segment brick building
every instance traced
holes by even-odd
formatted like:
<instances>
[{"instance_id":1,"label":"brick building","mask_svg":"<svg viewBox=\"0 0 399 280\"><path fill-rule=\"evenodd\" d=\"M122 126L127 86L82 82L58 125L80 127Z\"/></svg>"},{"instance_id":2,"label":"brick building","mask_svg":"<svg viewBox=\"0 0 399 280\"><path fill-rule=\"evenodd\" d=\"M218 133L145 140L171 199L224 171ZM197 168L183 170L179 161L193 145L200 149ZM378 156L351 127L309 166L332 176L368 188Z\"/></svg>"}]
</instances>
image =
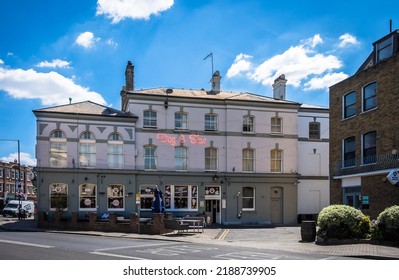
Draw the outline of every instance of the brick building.
<instances>
[{"instance_id":1,"label":"brick building","mask_svg":"<svg viewBox=\"0 0 399 280\"><path fill-rule=\"evenodd\" d=\"M36 196L32 180L34 179L33 167L23 165L19 166L16 160L15 162L0 162L0 209L2 209L8 201L14 199L18 199L18 185L21 184L21 191L23 194L23 199L31 200L35 200Z\"/></svg>"},{"instance_id":2,"label":"brick building","mask_svg":"<svg viewBox=\"0 0 399 280\"><path fill-rule=\"evenodd\" d=\"M330 160L331 164L330 173L330 198L331 204L344 204L351 205L362 210L365 214L375 218L388 206L399 204L399 187L390 183L387 179L388 172L399 168L398 158L399 126L396 115L399 110L399 31L395 30L377 41L373 45L373 51L355 74L347 79L330 87Z\"/></svg>"}]
</instances>

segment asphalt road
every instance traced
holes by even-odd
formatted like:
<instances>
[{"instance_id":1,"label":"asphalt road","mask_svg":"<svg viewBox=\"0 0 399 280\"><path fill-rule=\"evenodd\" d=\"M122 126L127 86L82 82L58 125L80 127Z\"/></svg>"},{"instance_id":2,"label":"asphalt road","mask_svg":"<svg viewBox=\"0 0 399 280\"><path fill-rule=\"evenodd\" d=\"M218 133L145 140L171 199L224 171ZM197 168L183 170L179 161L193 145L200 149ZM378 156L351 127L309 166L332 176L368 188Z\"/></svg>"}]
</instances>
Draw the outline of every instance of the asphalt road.
<instances>
[{"instance_id":1,"label":"asphalt road","mask_svg":"<svg viewBox=\"0 0 399 280\"><path fill-rule=\"evenodd\" d=\"M349 259L351 258L337 256L291 252L266 249L262 249L216 244L181 242L158 240L138 239L114 237L94 236L45 232L22 232L0 231L0 259L5 260L118 260L229 260L298 260L343 259Z\"/></svg>"}]
</instances>

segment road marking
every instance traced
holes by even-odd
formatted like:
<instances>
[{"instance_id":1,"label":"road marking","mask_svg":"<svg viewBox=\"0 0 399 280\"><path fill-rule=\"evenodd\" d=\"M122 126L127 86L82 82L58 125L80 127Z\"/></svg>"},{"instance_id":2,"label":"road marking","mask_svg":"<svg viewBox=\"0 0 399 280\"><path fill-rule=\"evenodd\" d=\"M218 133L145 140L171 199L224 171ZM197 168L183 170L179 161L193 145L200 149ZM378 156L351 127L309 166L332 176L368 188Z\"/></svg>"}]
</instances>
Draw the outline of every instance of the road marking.
<instances>
[{"instance_id":1,"label":"road marking","mask_svg":"<svg viewBox=\"0 0 399 280\"><path fill-rule=\"evenodd\" d=\"M114 254L99 252L90 252L91 254L107 256L111 257L115 257L127 259L142 260L150 260L148 259L135 257L123 255Z\"/></svg>"},{"instance_id":2,"label":"road marking","mask_svg":"<svg viewBox=\"0 0 399 280\"><path fill-rule=\"evenodd\" d=\"M100 251L117 250L121 249L136 248L147 247L158 246L162 246L171 245L167 243L162 242L164 243L157 243L145 244L139 245L125 246L117 247L107 248L99 249L95 250L98 252Z\"/></svg>"},{"instance_id":3,"label":"road marking","mask_svg":"<svg viewBox=\"0 0 399 280\"><path fill-rule=\"evenodd\" d=\"M224 240L228 233L229 233L229 229L227 229L223 230L223 231L217 239L220 240Z\"/></svg>"},{"instance_id":4,"label":"road marking","mask_svg":"<svg viewBox=\"0 0 399 280\"><path fill-rule=\"evenodd\" d=\"M183 255L189 253L199 253L204 251L208 251L217 250L217 248L213 247L207 247L195 246L187 245L183 245L181 246L162 247L158 248L150 248L142 250L137 250L137 252L142 253L146 253L156 255L168 256L172 256Z\"/></svg>"},{"instance_id":5,"label":"road marking","mask_svg":"<svg viewBox=\"0 0 399 280\"><path fill-rule=\"evenodd\" d=\"M245 259L246 260L259 260L272 259L276 259L276 257L266 253L248 252L233 252L235 253L230 253L214 256L214 258L224 259L233 260Z\"/></svg>"},{"instance_id":6,"label":"road marking","mask_svg":"<svg viewBox=\"0 0 399 280\"><path fill-rule=\"evenodd\" d=\"M5 240L1 240L0 238L0 243L5 243L18 245L27 246L43 248L52 248L55 246L51 246L39 244L30 243L17 241Z\"/></svg>"}]
</instances>

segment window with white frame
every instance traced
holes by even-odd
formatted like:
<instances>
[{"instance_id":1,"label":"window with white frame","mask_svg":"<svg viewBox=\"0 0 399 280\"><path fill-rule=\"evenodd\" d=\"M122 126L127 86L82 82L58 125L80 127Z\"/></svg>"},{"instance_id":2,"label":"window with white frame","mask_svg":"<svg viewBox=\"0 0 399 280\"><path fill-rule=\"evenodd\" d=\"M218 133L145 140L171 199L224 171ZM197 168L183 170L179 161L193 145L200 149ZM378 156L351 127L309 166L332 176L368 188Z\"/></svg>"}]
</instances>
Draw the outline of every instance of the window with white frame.
<instances>
[{"instance_id":1,"label":"window with white frame","mask_svg":"<svg viewBox=\"0 0 399 280\"><path fill-rule=\"evenodd\" d=\"M280 117L272 117L271 120L271 133L279 134L283 133L283 119Z\"/></svg>"},{"instance_id":2,"label":"window with white frame","mask_svg":"<svg viewBox=\"0 0 399 280\"><path fill-rule=\"evenodd\" d=\"M242 128L244 133L253 132L254 132L254 116L250 115L247 115L243 117L243 128Z\"/></svg>"},{"instance_id":3,"label":"window with white frame","mask_svg":"<svg viewBox=\"0 0 399 280\"><path fill-rule=\"evenodd\" d=\"M107 185L107 194L108 206L107 204L108 209L117 210L124 210L125 204L125 186L123 185L117 184Z\"/></svg>"},{"instance_id":4,"label":"window with white frame","mask_svg":"<svg viewBox=\"0 0 399 280\"><path fill-rule=\"evenodd\" d=\"M255 170L255 150L250 148L246 148L242 150L242 164L243 164L242 168L243 172L254 172Z\"/></svg>"},{"instance_id":5,"label":"window with white frame","mask_svg":"<svg viewBox=\"0 0 399 280\"><path fill-rule=\"evenodd\" d=\"M205 170L208 171L217 171L218 167L218 150L217 148L209 147L207 148L205 148Z\"/></svg>"},{"instance_id":6,"label":"window with white frame","mask_svg":"<svg viewBox=\"0 0 399 280\"><path fill-rule=\"evenodd\" d=\"M146 128L151 128L156 129L157 127L157 112L153 110L145 110L143 113L143 127Z\"/></svg>"},{"instance_id":7,"label":"window with white frame","mask_svg":"<svg viewBox=\"0 0 399 280\"><path fill-rule=\"evenodd\" d=\"M274 149L270 151L271 165L271 172L277 173L281 173L283 170L283 151L279 149Z\"/></svg>"},{"instance_id":8,"label":"window with white frame","mask_svg":"<svg viewBox=\"0 0 399 280\"><path fill-rule=\"evenodd\" d=\"M349 137L343 140L343 167L348 167L355 166L356 164L356 152L355 137L353 136L351 137Z\"/></svg>"},{"instance_id":9,"label":"window with white frame","mask_svg":"<svg viewBox=\"0 0 399 280\"><path fill-rule=\"evenodd\" d=\"M140 209L143 210L152 210L152 203L154 199L154 196L157 185L141 185L140 188Z\"/></svg>"},{"instance_id":10,"label":"window with white frame","mask_svg":"<svg viewBox=\"0 0 399 280\"><path fill-rule=\"evenodd\" d=\"M80 167L85 167L92 168L96 166L96 144L95 139L93 133L89 132L90 131L86 131L81 134L79 144L79 153Z\"/></svg>"},{"instance_id":11,"label":"window with white frame","mask_svg":"<svg viewBox=\"0 0 399 280\"><path fill-rule=\"evenodd\" d=\"M147 145L145 146L144 147L144 169L147 170L157 170L157 162L156 155L157 147L153 145Z\"/></svg>"},{"instance_id":12,"label":"window with white frame","mask_svg":"<svg viewBox=\"0 0 399 280\"><path fill-rule=\"evenodd\" d=\"M242 190L242 210L245 211L254 211L255 209L255 188L251 187L243 187Z\"/></svg>"},{"instance_id":13,"label":"window with white frame","mask_svg":"<svg viewBox=\"0 0 399 280\"><path fill-rule=\"evenodd\" d=\"M123 140L120 134L116 133L112 133L108 138L108 146L107 150L108 154L108 167L111 169L123 169L124 165L123 154Z\"/></svg>"},{"instance_id":14,"label":"window with white frame","mask_svg":"<svg viewBox=\"0 0 399 280\"><path fill-rule=\"evenodd\" d=\"M64 168L67 167L67 140L65 134L60 130L54 130L50 135L50 153L49 157L50 161L50 167Z\"/></svg>"},{"instance_id":15,"label":"window with white frame","mask_svg":"<svg viewBox=\"0 0 399 280\"><path fill-rule=\"evenodd\" d=\"M87 183L88 184L83 184L79 185L79 209L82 210L87 210L96 211L97 207L97 193L96 191L97 187L95 184Z\"/></svg>"},{"instance_id":16,"label":"window with white frame","mask_svg":"<svg viewBox=\"0 0 399 280\"><path fill-rule=\"evenodd\" d=\"M376 131L373 131L363 134L362 141L362 163L364 164L368 164L375 163L377 160L376 147Z\"/></svg>"},{"instance_id":17,"label":"window with white frame","mask_svg":"<svg viewBox=\"0 0 399 280\"><path fill-rule=\"evenodd\" d=\"M198 186L188 185L165 185L165 209L173 210L177 210L196 211L198 208Z\"/></svg>"},{"instance_id":18,"label":"window with white frame","mask_svg":"<svg viewBox=\"0 0 399 280\"><path fill-rule=\"evenodd\" d=\"M6 192L8 192L9 193L11 189L11 185L8 183L6 183Z\"/></svg>"},{"instance_id":19,"label":"window with white frame","mask_svg":"<svg viewBox=\"0 0 399 280\"><path fill-rule=\"evenodd\" d=\"M377 84L378 83L374 82L363 87L363 108L362 106L363 112L366 111L367 111L377 107Z\"/></svg>"},{"instance_id":20,"label":"window with white frame","mask_svg":"<svg viewBox=\"0 0 399 280\"><path fill-rule=\"evenodd\" d=\"M54 210L55 209L60 210L64 210L68 208L68 185L64 183L52 183L54 184L50 184L49 188L50 198L50 209Z\"/></svg>"},{"instance_id":21,"label":"window with white frame","mask_svg":"<svg viewBox=\"0 0 399 280\"><path fill-rule=\"evenodd\" d=\"M205 131L212 132L218 131L218 116L217 114L209 113L210 114L205 114Z\"/></svg>"},{"instance_id":22,"label":"window with white frame","mask_svg":"<svg viewBox=\"0 0 399 280\"><path fill-rule=\"evenodd\" d=\"M319 140L320 138L320 123L318 122L310 122L309 125L309 139L315 140Z\"/></svg>"},{"instance_id":23,"label":"window with white frame","mask_svg":"<svg viewBox=\"0 0 399 280\"><path fill-rule=\"evenodd\" d=\"M184 112L176 112L175 115L175 129L180 130L187 130L188 128L188 114Z\"/></svg>"},{"instance_id":24,"label":"window with white frame","mask_svg":"<svg viewBox=\"0 0 399 280\"><path fill-rule=\"evenodd\" d=\"M187 165L188 159L188 149L187 147L179 146L180 147L175 147L175 170L180 171L186 171L188 167L188 163Z\"/></svg>"},{"instance_id":25,"label":"window with white frame","mask_svg":"<svg viewBox=\"0 0 399 280\"><path fill-rule=\"evenodd\" d=\"M2 168L0 168L0 178L3 178L4 169Z\"/></svg>"},{"instance_id":26,"label":"window with white frame","mask_svg":"<svg viewBox=\"0 0 399 280\"><path fill-rule=\"evenodd\" d=\"M357 92L353 91L343 96L343 117L344 119L347 118L354 116L356 113L356 93Z\"/></svg>"},{"instance_id":27,"label":"window with white frame","mask_svg":"<svg viewBox=\"0 0 399 280\"><path fill-rule=\"evenodd\" d=\"M11 169L10 168L6 168L6 177L7 179L10 178L11 174Z\"/></svg>"}]
</instances>

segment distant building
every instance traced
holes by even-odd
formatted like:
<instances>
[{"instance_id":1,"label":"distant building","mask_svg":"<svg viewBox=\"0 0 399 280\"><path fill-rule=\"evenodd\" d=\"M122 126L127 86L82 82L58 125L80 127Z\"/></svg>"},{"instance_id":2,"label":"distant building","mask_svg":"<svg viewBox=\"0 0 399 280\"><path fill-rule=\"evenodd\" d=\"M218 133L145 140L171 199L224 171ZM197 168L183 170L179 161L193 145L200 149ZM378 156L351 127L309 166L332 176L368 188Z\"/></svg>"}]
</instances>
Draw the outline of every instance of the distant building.
<instances>
[{"instance_id":1,"label":"distant building","mask_svg":"<svg viewBox=\"0 0 399 280\"><path fill-rule=\"evenodd\" d=\"M274 85L274 98L248 93L237 93L221 91L221 75L217 70L212 77L210 90L159 88L136 90L134 86L134 65L128 61L125 73L126 83L121 92L121 111L112 109L89 101L35 110L37 121L37 170L40 187L39 211L50 212L63 208L65 216L77 211L82 217L87 212L95 211L99 215L109 210L127 218L131 212L140 212L140 216L151 216L151 207L155 188L163 192L166 211L177 217L206 214L211 222L229 225L256 224L291 225L296 224L298 214L316 214L329 203L328 152L329 128L328 109L285 100L286 81L284 75L277 78Z\"/></svg>"},{"instance_id":2,"label":"distant building","mask_svg":"<svg viewBox=\"0 0 399 280\"><path fill-rule=\"evenodd\" d=\"M32 182L34 178L33 167L22 165L20 167L17 161L13 162L4 162L0 161L0 209L2 209L9 200L15 199L19 199L19 195L21 194L21 199L26 200L36 200L36 191Z\"/></svg>"},{"instance_id":3,"label":"distant building","mask_svg":"<svg viewBox=\"0 0 399 280\"><path fill-rule=\"evenodd\" d=\"M388 206L399 204L399 187L390 183L386 178L389 172L399 168L399 156L398 152L399 138L399 126L397 115L399 108L399 31L395 30L374 43L372 52L354 75L330 88L330 125L331 195L331 203L342 203L361 209L368 215L374 218Z\"/></svg>"}]
</instances>

